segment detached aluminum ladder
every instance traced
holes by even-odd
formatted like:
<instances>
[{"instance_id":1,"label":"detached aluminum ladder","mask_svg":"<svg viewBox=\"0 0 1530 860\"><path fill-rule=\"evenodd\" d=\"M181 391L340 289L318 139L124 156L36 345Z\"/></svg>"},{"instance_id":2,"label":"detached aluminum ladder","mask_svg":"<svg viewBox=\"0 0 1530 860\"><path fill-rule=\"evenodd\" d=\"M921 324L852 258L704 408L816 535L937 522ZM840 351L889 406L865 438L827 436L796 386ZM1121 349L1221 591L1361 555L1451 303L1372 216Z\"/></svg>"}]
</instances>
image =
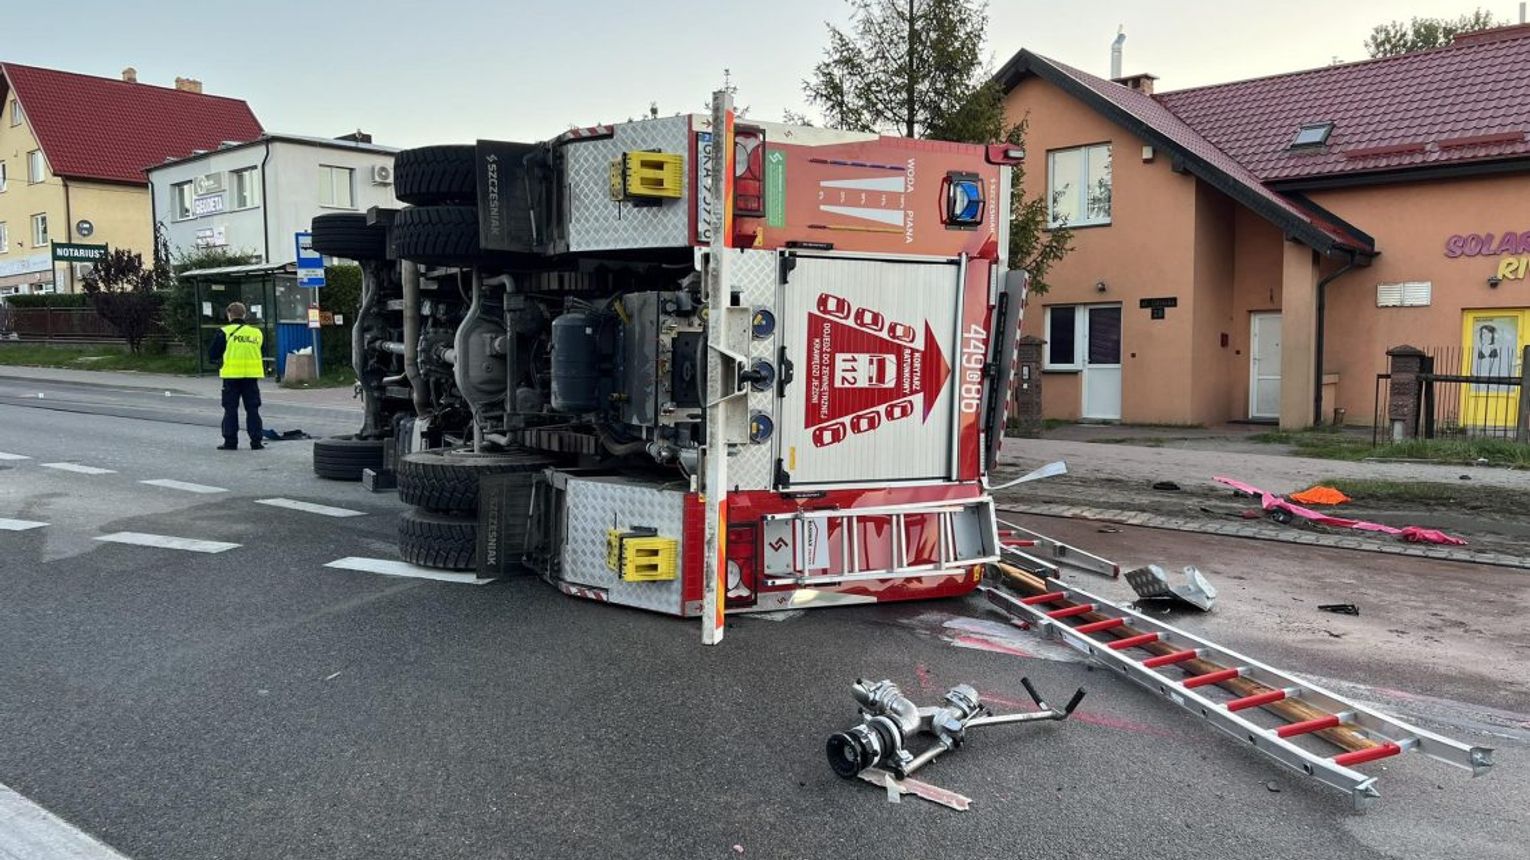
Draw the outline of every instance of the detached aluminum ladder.
<instances>
[{"instance_id":1,"label":"detached aluminum ladder","mask_svg":"<svg viewBox=\"0 0 1530 860\"><path fill-rule=\"evenodd\" d=\"M914 578L998 561L999 542L992 498L986 495L958 501L824 510L809 510L762 516L767 552L765 570L767 586L814 586L856 581ZM811 531L820 529L818 540L829 540L837 530L840 563L837 570L815 565L798 546ZM936 534L935 558L917 563L912 561L908 540L910 520L934 523ZM885 567L867 567L872 554L862 537L866 520L884 520L880 541L885 540L886 550L879 555L889 560ZM789 545L792 551L773 558L770 549Z\"/></svg>"},{"instance_id":2,"label":"detached aluminum ladder","mask_svg":"<svg viewBox=\"0 0 1530 860\"><path fill-rule=\"evenodd\" d=\"M1114 578L1120 578L1121 570L1117 563L1003 520L1000 535L1001 552L1014 564L1029 572L1047 578L1055 578L1065 571L1073 571Z\"/></svg>"},{"instance_id":3,"label":"detached aluminum ladder","mask_svg":"<svg viewBox=\"0 0 1530 860\"><path fill-rule=\"evenodd\" d=\"M1008 583L1027 595L1021 597L985 584L981 589L987 599L1006 613L1023 620L1209 722L1285 765L1349 794L1359 810L1379 795L1374 786L1376 779L1352 768L1411 750L1479 775L1492 767L1491 748L1465 745L1400 721L1238 653L1075 588L998 565ZM1307 735L1318 737L1342 751L1322 755L1292 740ZM1242 715L1260 707L1288 722L1268 728ZM1223 689L1231 698L1210 695L1213 686ZM1181 678L1165 674L1170 668L1184 674Z\"/></svg>"}]
</instances>

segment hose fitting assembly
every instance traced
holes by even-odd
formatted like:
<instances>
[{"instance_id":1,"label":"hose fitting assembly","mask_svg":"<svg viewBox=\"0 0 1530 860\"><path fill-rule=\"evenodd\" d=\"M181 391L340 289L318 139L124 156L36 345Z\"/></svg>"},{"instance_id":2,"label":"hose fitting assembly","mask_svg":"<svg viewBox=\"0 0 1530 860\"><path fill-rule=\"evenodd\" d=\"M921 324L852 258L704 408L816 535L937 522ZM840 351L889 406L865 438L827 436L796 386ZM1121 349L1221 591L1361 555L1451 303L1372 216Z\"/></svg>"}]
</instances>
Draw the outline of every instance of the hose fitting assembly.
<instances>
[{"instance_id":1,"label":"hose fitting assembly","mask_svg":"<svg viewBox=\"0 0 1530 860\"><path fill-rule=\"evenodd\" d=\"M828 737L826 752L831 768L842 778L853 778L868 768L883 767L900 779L905 778L940 755L961 745L968 729L980 726L1066 719L1084 698L1085 690L1080 687L1062 710L1049 707L1026 677L1021 682L1038 707L1038 711L994 716L981 701L978 693L969 685L957 685L947 692L939 706L920 708L903 694L897 685L888 679L871 684L858 679L852 687L852 694L860 706L862 720L860 724ZM917 755L906 747L913 736L920 733L934 736L934 742Z\"/></svg>"}]
</instances>

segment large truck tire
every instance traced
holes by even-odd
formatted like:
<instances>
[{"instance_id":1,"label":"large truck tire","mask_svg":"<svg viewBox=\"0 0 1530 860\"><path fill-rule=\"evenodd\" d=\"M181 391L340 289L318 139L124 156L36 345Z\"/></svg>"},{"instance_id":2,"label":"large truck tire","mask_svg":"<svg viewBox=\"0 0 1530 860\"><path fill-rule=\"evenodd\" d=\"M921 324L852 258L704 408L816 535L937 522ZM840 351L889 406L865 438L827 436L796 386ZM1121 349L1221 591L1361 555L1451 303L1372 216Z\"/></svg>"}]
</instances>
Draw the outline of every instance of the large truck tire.
<instances>
[{"instance_id":1,"label":"large truck tire","mask_svg":"<svg viewBox=\"0 0 1530 860\"><path fill-rule=\"evenodd\" d=\"M512 473L524 475L527 493L536 473L553 462L544 456L527 450L514 450L490 453L477 453L462 449L439 449L406 454L398 462L397 474L399 498L403 502L432 512L449 513L476 513L479 501L479 481L483 476Z\"/></svg>"},{"instance_id":2,"label":"large truck tire","mask_svg":"<svg viewBox=\"0 0 1530 860\"><path fill-rule=\"evenodd\" d=\"M479 231L476 208L471 206L422 206L402 209L396 216L393 227L396 251L401 259L428 265L455 266L470 266L479 262L484 256L479 240Z\"/></svg>"},{"instance_id":3,"label":"large truck tire","mask_svg":"<svg viewBox=\"0 0 1530 860\"><path fill-rule=\"evenodd\" d=\"M311 222L312 248L324 255L358 261L383 260L387 255L386 229L380 226L369 225L365 213L330 213L314 217Z\"/></svg>"},{"instance_id":4,"label":"large truck tire","mask_svg":"<svg viewBox=\"0 0 1530 860\"><path fill-rule=\"evenodd\" d=\"M478 525L476 519L455 517L411 508L400 515L398 538L400 557L408 563L432 568L462 571L474 569L476 560Z\"/></svg>"},{"instance_id":5,"label":"large truck tire","mask_svg":"<svg viewBox=\"0 0 1530 860\"><path fill-rule=\"evenodd\" d=\"M313 444L313 470L318 477L343 481L360 481L364 470L369 468L380 471L384 468L384 456L385 440L360 438L353 435L346 435L318 439Z\"/></svg>"},{"instance_id":6,"label":"large truck tire","mask_svg":"<svg viewBox=\"0 0 1530 860\"><path fill-rule=\"evenodd\" d=\"M446 204L476 204L475 146L469 144L461 145L438 145L402 150L394 158L394 194L400 200L410 205L427 206Z\"/></svg>"}]
</instances>

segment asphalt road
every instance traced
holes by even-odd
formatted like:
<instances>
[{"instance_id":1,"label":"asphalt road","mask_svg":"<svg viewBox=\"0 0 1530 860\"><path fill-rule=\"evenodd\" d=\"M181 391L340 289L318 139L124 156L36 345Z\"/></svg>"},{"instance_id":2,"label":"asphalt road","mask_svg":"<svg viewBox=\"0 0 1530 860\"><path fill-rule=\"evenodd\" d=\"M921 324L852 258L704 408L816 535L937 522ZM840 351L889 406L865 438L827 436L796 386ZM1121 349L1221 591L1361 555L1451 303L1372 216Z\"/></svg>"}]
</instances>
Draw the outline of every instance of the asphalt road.
<instances>
[{"instance_id":1,"label":"asphalt road","mask_svg":"<svg viewBox=\"0 0 1530 860\"><path fill-rule=\"evenodd\" d=\"M1530 839L1530 728L1524 676L1526 637L1513 626L1530 606L1530 577L1477 567L1133 529L1099 535L1091 523L1035 520L1041 526L1130 560L1200 564L1224 589L1217 612L1183 621L1272 663L1323 676L1463 740L1497 746L1497 769L1481 780L1415 755L1369 765L1384 797L1365 815L1351 813L1346 798L1272 764L1152 696L1005 626L977 599L808 612L785 620L733 619L722 647L702 648L694 623L569 599L531 578L468 586L333 570L323 564L344 556L392 557L395 499L311 477L307 442L274 443L266 452L216 452L208 403L145 391L104 392L58 384L37 404L0 389L0 451L29 459L0 459L0 517L48 523L0 537L0 781L132 858L836 857L1519 858ZM825 736L853 723L852 679L890 677L925 703L954 683L972 683L1002 710L1024 701L1022 674L1057 701L1084 684L1090 692L1074 721L975 731L967 745L920 774L975 801L966 814L907 798L893 805L875 788L834 778L822 757ZM94 540L122 530L240 545L215 555ZM1319 616L1291 598L1315 601L1318 581L1343 584L1363 607L1360 618ZM254 504L273 495L363 512L343 520ZM355 422L334 409L286 415L311 432L343 432ZM210 494L139 483L160 478L226 489ZM59 461L114 471L90 475L44 466ZM1116 595L1125 584L1090 581Z\"/></svg>"}]
</instances>

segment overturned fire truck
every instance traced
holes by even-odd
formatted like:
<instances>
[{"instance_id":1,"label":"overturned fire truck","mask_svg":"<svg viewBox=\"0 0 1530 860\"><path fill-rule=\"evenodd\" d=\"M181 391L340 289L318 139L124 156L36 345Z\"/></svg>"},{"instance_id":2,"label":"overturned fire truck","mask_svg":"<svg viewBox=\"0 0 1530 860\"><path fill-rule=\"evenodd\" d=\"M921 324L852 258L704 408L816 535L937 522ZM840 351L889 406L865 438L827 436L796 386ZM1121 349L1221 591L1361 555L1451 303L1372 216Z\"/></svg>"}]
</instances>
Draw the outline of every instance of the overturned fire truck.
<instances>
[{"instance_id":1,"label":"overturned fire truck","mask_svg":"<svg viewBox=\"0 0 1530 860\"><path fill-rule=\"evenodd\" d=\"M365 273L351 356L366 414L359 433L317 442L313 468L321 477L398 483L400 556L416 565L484 573L524 564L569 595L701 619L704 643L721 642L726 614L960 595L980 589L988 602L1248 743L1287 767L1349 793L1359 806L1377 796L1374 779L1354 767L1412 750L1479 774L1491 767L1491 749L1453 742L1061 581L1060 568L1119 577L1115 563L997 520L986 477L1003 435L1026 279L1005 266L1014 147L934 142L735 120L727 92L715 94L712 112L571 130L547 142L434 146L400 152L390 178L406 208L316 217L312 247L326 255L357 260ZM886 682L856 687L864 721L827 744L836 773L863 777L885 762L902 775L960 744L967 727L1066 717L1080 701L1025 714L989 717L968 687L953 688L942 706L920 709ZM937 741L915 757L904 742L921 731ZM1341 750L1320 753L1300 744L1309 734ZM1285 722L1273 728L1241 712L1271 713Z\"/></svg>"},{"instance_id":2,"label":"overturned fire truck","mask_svg":"<svg viewBox=\"0 0 1530 860\"><path fill-rule=\"evenodd\" d=\"M357 260L366 274L352 352L367 415L360 434L319 442L313 466L322 477L359 478L363 469L395 473L401 499L415 507L400 520L400 553L407 562L450 569L473 568L486 552L525 563L568 594L705 620L705 641L721 638L723 614L953 595L972 591L999 551L993 504L981 481L1001 438L1025 275L1005 270L1011 167L1023 156L1014 147L966 145L735 120L725 92L713 112L575 129L546 142L434 146L400 152L392 176L402 210L320 216L313 221L313 246L326 255ZM491 541L480 508L492 483L503 512Z\"/></svg>"}]
</instances>

